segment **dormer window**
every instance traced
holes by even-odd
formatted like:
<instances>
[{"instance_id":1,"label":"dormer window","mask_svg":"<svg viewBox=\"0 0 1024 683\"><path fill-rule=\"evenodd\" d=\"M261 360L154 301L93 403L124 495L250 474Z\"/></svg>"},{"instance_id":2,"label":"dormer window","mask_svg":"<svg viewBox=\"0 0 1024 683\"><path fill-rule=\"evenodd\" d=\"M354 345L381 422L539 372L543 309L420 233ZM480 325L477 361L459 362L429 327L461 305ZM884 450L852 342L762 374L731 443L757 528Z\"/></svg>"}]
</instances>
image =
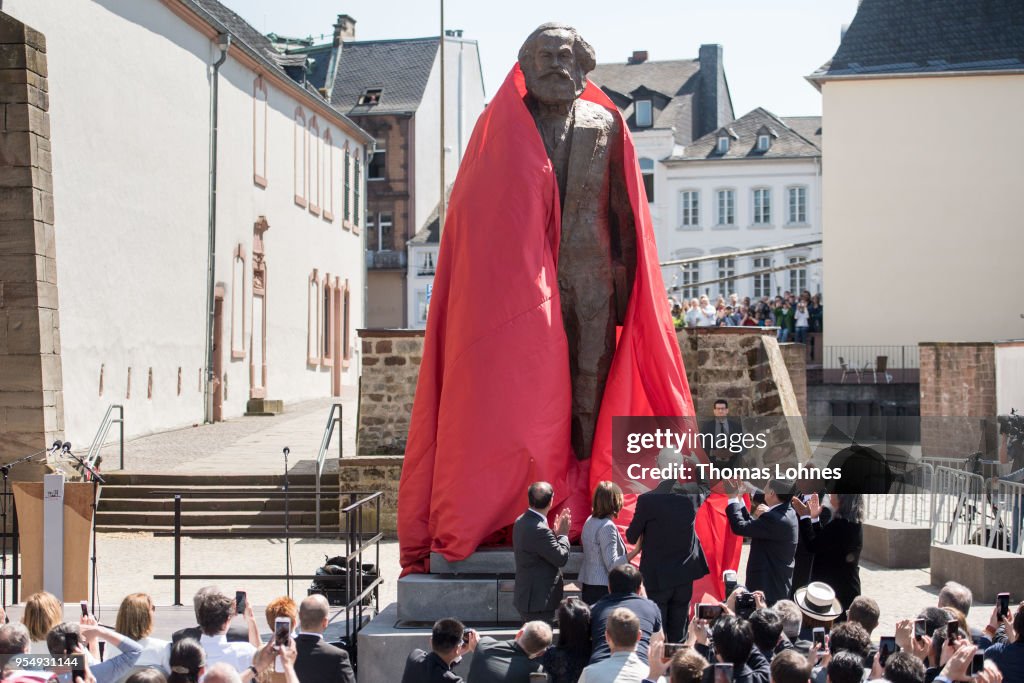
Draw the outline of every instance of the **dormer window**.
<instances>
[{"instance_id":1,"label":"dormer window","mask_svg":"<svg viewBox=\"0 0 1024 683\"><path fill-rule=\"evenodd\" d=\"M717 140L717 153L721 155L725 155L729 149L729 137L725 135L720 135Z\"/></svg>"},{"instance_id":2,"label":"dormer window","mask_svg":"<svg viewBox=\"0 0 1024 683\"><path fill-rule=\"evenodd\" d=\"M757 144L757 150L760 152L765 152L769 149L771 141L771 136L766 134L758 135Z\"/></svg>"},{"instance_id":3,"label":"dormer window","mask_svg":"<svg viewBox=\"0 0 1024 683\"><path fill-rule=\"evenodd\" d=\"M642 128L650 127L653 125L652 100L646 99L644 100L637 100L635 106L635 122L637 127Z\"/></svg>"},{"instance_id":4,"label":"dormer window","mask_svg":"<svg viewBox=\"0 0 1024 683\"><path fill-rule=\"evenodd\" d=\"M382 94L382 88L370 88L365 90L358 100L358 104L370 106L379 104Z\"/></svg>"}]
</instances>

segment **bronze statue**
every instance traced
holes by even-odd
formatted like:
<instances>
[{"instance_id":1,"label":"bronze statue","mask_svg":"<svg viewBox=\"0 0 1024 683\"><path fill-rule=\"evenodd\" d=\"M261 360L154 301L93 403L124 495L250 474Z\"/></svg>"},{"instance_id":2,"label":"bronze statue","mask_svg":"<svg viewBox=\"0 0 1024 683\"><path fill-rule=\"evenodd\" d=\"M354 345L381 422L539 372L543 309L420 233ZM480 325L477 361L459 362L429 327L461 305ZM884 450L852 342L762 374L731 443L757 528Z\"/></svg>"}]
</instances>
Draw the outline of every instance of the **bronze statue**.
<instances>
[{"instance_id":1,"label":"bronze statue","mask_svg":"<svg viewBox=\"0 0 1024 683\"><path fill-rule=\"evenodd\" d=\"M614 116L602 106L578 99L586 87L586 76L596 65L594 49L570 26L550 22L537 28L526 40L517 56L528 92L527 102L556 175L562 212L557 271L563 324L568 342L572 395L572 447L578 459L589 459L599 410L615 349L616 326L623 322L636 270L636 236L633 214L622 173L622 131Z\"/></svg>"}]
</instances>

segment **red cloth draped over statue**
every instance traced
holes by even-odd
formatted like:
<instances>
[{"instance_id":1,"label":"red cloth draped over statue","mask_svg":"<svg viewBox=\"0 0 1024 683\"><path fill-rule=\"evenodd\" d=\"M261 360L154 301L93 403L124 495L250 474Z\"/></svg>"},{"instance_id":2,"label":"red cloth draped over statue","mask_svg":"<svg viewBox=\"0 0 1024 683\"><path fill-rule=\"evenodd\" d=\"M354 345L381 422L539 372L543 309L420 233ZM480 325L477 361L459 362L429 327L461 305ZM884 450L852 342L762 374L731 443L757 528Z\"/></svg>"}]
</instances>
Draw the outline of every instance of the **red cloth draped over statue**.
<instances>
[{"instance_id":1,"label":"red cloth draped over statue","mask_svg":"<svg viewBox=\"0 0 1024 683\"><path fill-rule=\"evenodd\" d=\"M427 571L431 550L451 560L463 559L508 527L525 508L527 485L540 479L553 484L557 508L568 505L572 511L574 537L589 514L591 488L600 480L612 478L611 419L617 415L694 415L692 401L666 299L647 202L631 137L614 104L590 82L581 98L601 104L618 118L624 141L623 170L637 230L637 274L603 398L591 461L577 461L570 448L571 391L557 280L560 208L556 179L532 117L523 100L527 90L517 65L478 120L451 195L432 293L422 361L399 490L398 527L403 574ZM706 504L698 518L698 530L710 567L721 576L723 556L736 568L739 539L725 538ZM630 495L617 523L629 524L634 497Z\"/></svg>"}]
</instances>

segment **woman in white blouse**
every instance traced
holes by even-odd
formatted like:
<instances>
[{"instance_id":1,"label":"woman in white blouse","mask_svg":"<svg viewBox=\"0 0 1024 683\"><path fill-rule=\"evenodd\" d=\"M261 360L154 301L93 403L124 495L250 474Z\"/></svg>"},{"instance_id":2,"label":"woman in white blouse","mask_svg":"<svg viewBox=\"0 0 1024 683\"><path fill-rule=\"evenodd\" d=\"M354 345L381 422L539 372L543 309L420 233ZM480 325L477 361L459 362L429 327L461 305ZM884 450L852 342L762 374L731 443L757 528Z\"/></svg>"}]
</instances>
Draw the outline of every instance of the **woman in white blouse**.
<instances>
[{"instance_id":1,"label":"woman in white blouse","mask_svg":"<svg viewBox=\"0 0 1024 683\"><path fill-rule=\"evenodd\" d=\"M124 597L117 614L115 628L117 632L137 641L142 647L142 651L135 663L134 669L129 669L116 683L122 683L135 671L143 669L154 668L160 670L166 677L170 672L170 646L168 641L151 637L154 627L155 608L151 596L145 593L135 593ZM108 659L118 653L114 652Z\"/></svg>"},{"instance_id":2,"label":"woman in white blouse","mask_svg":"<svg viewBox=\"0 0 1024 683\"><path fill-rule=\"evenodd\" d=\"M578 578L582 586L582 598L588 605L592 605L599 599L608 593L608 574L612 567L629 562L639 553L642 545L642 539L633 550L627 553L624 541L614 521L623 506L623 493L618 485L610 481L601 481L595 489L592 504L592 514L585 522L581 537L583 549L583 561Z\"/></svg>"}]
</instances>

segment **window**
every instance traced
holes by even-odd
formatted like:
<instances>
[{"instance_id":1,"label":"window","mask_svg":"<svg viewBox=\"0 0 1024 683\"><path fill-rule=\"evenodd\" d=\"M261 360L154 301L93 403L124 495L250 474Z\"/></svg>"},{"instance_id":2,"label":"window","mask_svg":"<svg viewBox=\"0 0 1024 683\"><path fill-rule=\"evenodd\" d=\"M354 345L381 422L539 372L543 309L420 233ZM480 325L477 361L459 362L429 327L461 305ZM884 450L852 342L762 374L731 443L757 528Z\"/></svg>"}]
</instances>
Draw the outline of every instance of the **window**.
<instances>
[{"instance_id":1,"label":"window","mask_svg":"<svg viewBox=\"0 0 1024 683\"><path fill-rule=\"evenodd\" d=\"M378 216L377 224L378 242L380 250L395 250L392 213L382 213Z\"/></svg>"},{"instance_id":2,"label":"window","mask_svg":"<svg viewBox=\"0 0 1024 683\"><path fill-rule=\"evenodd\" d=\"M644 99L636 101L635 110L635 122L637 127L651 127L653 123L652 101Z\"/></svg>"},{"instance_id":3,"label":"window","mask_svg":"<svg viewBox=\"0 0 1024 683\"><path fill-rule=\"evenodd\" d=\"M352 220L351 181L351 169L352 163L351 154L348 148L347 142L344 150L343 187L343 224L348 228Z\"/></svg>"},{"instance_id":4,"label":"window","mask_svg":"<svg viewBox=\"0 0 1024 683\"><path fill-rule=\"evenodd\" d=\"M379 250L378 234L376 230L376 217L374 213L369 213L366 219L367 236L366 239L366 249L369 251L375 251Z\"/></svg>"},{"instance_id":5,"label":"window","mask_svg":"<svg viewBox=\"0 0 1024 683\"><path fill-rule=\"evenodd\" d=\"M789 272L789 290L795 294L797 294L807 289L807 271L805 267L794 267ZM807 259L805 256L789 257L789 264L792 266L805 263Z\"/></svg>"},{"instance_id":6,"label":"window","mask_svg":"<svg viewBox=\"0 0 1024 683\"><path fill-rule=\"evenodd\" d=\"M332 360L333 334L333 327L332 302L333 294L332 279L329 274L323 279L322 294L322 306L321 319L323 322L323 333L321 336L321 356L325 364L330 365Z\"/></svg>"},{"instance_id":7,"label":"window","mask_svg":"<svg viewBox=\"0 0 1024 683\"><path fill-rule=\"evenodd\" d=\"M699 298L699 290L694 285L699 282L699 263L688 263L681 266L681 296L686 299Z\"/></svg>"},{"instance_id":8,"label":"window","mask_svg":"<svg viewBox=\"0 0 1024 683\"><path fill-rule=\"evenodd\" d=\"M431 250L421 253L419 266L417 274L420 276L431 276L435 274L435 252Z\"/></svg>"},{"instance_id":9,"label":"window","mask_svg":"<svg viewBox=\"0 0 1024 683\"><path fill-rule=\"evenodd\" d=\"M309 277L308 284L307 325L307 363L311 365L318 365L321 345L320 306L320 288L318 272L315 268Z\"/></svg>"},{"instance_id":10,"label":"window","mask_svg":"<svg viewBox=\"0 0 1024 683\"><path fill-rule=\"evenodd\" d=\"M719 136L717 142L717 153L721 155L725 155L729 149L729 136Z\"/></svg>"},{"instance_id":11,"label":"window","mask_svg":"<svg viewBox=\"0 0 1024 683\"><path fill-rule=\"evenodd\" d=\"M268 96L267 87L261 76L254 80L253 119L253 173L254 183L261 187L267 187L267 157L266 153L267 145L267 128Z\"/></svg>"},{"instance_id":12,"label":"window","mask_svg":"<svg viewBox=\"0 0 1024 683\"><path fill-rule=\"evenodd\" d=\"M691 190L680 192L680 227L699 227L699 191Z\"/></svg>"},{"instance_id":13,"label":"window","mask_svg":"<svg viewBox=\"0 0 1024 683\"><path fill-rule=\"evenodd\" d=\"M354 188L353 211L353 231L358 234L361 220L362 207L361 206L361 189L362 163L361 154L357 152L354 164Z\"/></svg>"},{"instance_id":14,"label":"window","mask_svg":"<svg viewBox=\"0 0 1024 683\"><path fill-rule=\"evenodd\" d=\"M757 151L762 152L766 152L770 148L771 140L771 136L766 134L758 135L757 142Z\"/></svg>"},{"instance_id":15,"label":"window","mask_svg":"<svg viewBox=\"0 0 1024 683\"><path fill-rule=\"evenodd\" d=\"M717 191L717 225L735 225L735 191L730 189Z\"/></svg>"},{"instance_id":16,"label":"window","mask_svg":"<svg viewBox=\"0 0 1024 683\"><path fill-rule=\"evenodd\" d=\"M320 160L322 155L321 148L322 143L319 133L319 123L314 115L309 121L308 150L307 156L308 160L307 186L308 190L307 198L309 210L314 213L319 214L320 210Z\"/></svg>"},{"instance_id":17,"label":"window","mask_svg":"<svg viewBox=\"0 0 1024 683\"><path fill-rule=\"evenodd\" d=\"M655 165L653 160L648 158L639 158L639 164L642 174L644 187L648 203L654 203L654 177Z\"/></svg>"},{"instance_id":18,"label":"window","mask_svg":"<svg viewBox=\"0 0 1024 683\"><path fill-rule=\"evenodd\" d=\"M329 129L323 133L323 154L322 161L324 194L323 201L323 217L325 220L332 221L334 216L334 152L332 135Z\"/></svg>"},{"instance_id":19,"label":"window","mask_svg":"<svg viewBox=\"0 0 1024 683\"><path fill-rule=\"evenodd\" d=\"M755 274L753 277L753 296L758 299L765 296L772 296L772 273L765 273L763 274ZM765 256L753 258L752 270L755 271L772 268L772 258Z\"/></svg>"},{"instance_id":20,"label":"window","mask_svg":"<svg viewBox=\"0 0 1024 683\"><path fill-rule=\"evenodd\" d=\"M231 359L245 358L246 337L245 332L246 325L245 304L245 282L246 264L244 247L238 243L233 255L232 270L231 305Z\"/></svg>"},{"instance_id":21,"label":"window","mask_svg":"<svg viewBox=\"0 0 1024 683\"><path fill-rule=\"evenodd\" d=\"M350 292L347 278L345 281L342 305L343 311L343 338L342 342L343 358L346 361L351 358L351 353L350 336L351 332L350 327Z\"/></svg>"},{"instance_id":22,"label":"window","mask_svg":"<svg viewBox=\"0 0 1024 683\"><path fill-rule=\"evenodd\" d=\"M300 107L295 110L294 124L294 187L295 203L304 208L307 204L307 178L308 166L307 161L308 151L306 121L304 111Z\"/></svg>"},{"instance_id":23,"label":"window","mask_svg":"<svg viewBox=\"0 0 1024 683\"><path fill-rule=\"evenodd\" d=\"M787 222L791 224L805 224L807 221L807 188L804 186L788 187L788 218Z\"/></svg>"},{"instance_id":24,"label":"window","mask_svg":"<svg viewBox=\"0 0 1024 683\"><path fill-rule=\"evenodd\" d=\"M425 290L417 290L416 295L416 305L417 319L418 323L425 324L427 320L428 312L428 292Z\"/></svg>"},{"instance_id":25,"label":"window","mask_svg":"<svg viewBox=\"0 0 1024 683\"><path fill-rule=\"evenodd\" d=\"M728 296L729 293L735 292L735 288L736 282L734 278L735 274L735 258L722 258L718 260L719 292L724 296Z\"/></svg>"},{"instance_id":26,"label":"window","mask_svg":"<svg viewBox=\"0 0 1024 683\"><path fill-rule=\"evenodd\" d=\"M378 139L376 142L375 152L370 158L367 168L367 181L386 179L386 153L384 140Z\"/></svg>"},{"instance_id":27,"label":"window","mask_svg":"<svg viewBox=\"0 0 1024 683\"><path fill-rule=\"evenodd\" d=\"M358 100L358 104L361 105L372 106L380 103L382 96L382 88L368 88L363 93Z\"/></svg>"},{"instance_id":28,"label":"window","mask_svg":"<svg viewBox=\"0 0 1024 683\"><path fill-rule=\"evenodd\" d=\"M753 224L766 225L771 223L771 192L769 188L758 188L753 191L754 207Z\"/></svg>"}]
</instances>

